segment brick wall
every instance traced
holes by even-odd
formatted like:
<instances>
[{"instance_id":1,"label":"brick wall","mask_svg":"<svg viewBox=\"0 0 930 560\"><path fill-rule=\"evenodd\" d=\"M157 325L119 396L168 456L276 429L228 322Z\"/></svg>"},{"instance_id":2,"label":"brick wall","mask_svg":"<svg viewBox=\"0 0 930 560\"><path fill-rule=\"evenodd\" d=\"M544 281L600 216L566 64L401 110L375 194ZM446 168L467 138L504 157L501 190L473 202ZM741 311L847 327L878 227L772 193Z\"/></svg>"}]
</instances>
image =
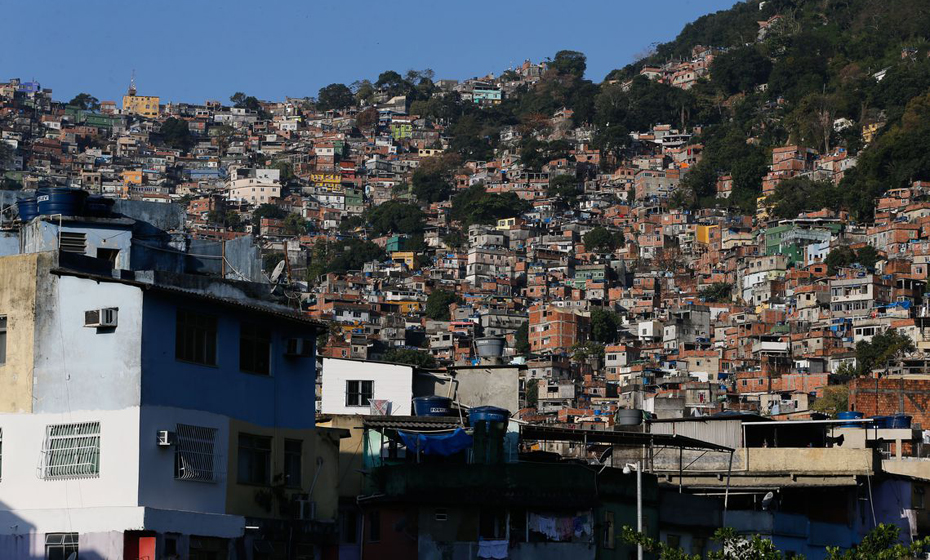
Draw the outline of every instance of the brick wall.
<instances>
[{"instance_id":1,"label":"brick wall","mask_svg":"<svg viewBox=\"0 0 930 560\"><path fill-rule=\"evenodd\" d=\"M861 378L853 380L850 384L849 402L850 410L862 411L866 416L879 415L890 415L901 413L912 416L914 423L919 423L922 427L930 428L930 378L911 378L901 377L880 379L870 378Z\"/></svg>"}]
</instances>

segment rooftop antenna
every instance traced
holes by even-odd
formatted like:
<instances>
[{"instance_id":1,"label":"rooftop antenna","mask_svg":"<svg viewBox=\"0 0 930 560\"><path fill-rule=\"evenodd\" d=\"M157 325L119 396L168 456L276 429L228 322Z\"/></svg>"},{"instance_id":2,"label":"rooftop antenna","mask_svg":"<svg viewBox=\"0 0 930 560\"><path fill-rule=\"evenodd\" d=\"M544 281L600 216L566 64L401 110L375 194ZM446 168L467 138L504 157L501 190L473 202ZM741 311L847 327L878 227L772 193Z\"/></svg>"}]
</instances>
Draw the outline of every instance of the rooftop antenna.
<instances>
[{"instance_id":1,"label":"rooftop antenna","mask_svg":"<svg viewBox=\"0 0 930 560\"><path fill-rule=\"evenodd\" d=\"M135 71L133 68L131 75L131 79L130 86L128 91L128 95L131 96L135 96L137 91L135 83Z\"/></svg>"}]
</instances>

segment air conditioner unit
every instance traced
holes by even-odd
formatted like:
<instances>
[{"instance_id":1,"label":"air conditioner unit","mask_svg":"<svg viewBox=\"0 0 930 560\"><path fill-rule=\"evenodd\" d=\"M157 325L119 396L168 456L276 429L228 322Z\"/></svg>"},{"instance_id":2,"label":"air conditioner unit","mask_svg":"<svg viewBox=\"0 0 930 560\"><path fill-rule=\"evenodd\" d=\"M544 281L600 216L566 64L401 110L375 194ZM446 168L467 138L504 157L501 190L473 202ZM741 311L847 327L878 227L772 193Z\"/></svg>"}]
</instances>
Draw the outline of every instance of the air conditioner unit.
<instances>
[{"instance_id":1,"label":"air conditioner unit","mask_svg":"<svg viewBox=\"0 0 930 560\"><path fill-rule=\"evenodd\" d=\"M313 341L307 339L297 338L287 339L285 355L291 357L311 357L313 349Z\"/></svg>"},{"instance_id":2,"label":"air conditioner unit","mask_svg":"<svg viewBox=\"0 0 930 560\"><path fill-rule=\"evenodd\" d=\"M84 326L92 328L109 328L117 326L118 308L104 308L100 309L85 311Z\"/></svg>"},{"instance_id":3,"label":"air conditioner unit","mask_svg":"<svg viewBox=\"0 0 930 560\"><path fill-rule=\"evenodd\" d=\"M315 519L316 509L316 505L315 501L311 501L308 494L296 494L293 499L293 501L295 508L295 515L299 520L306 521L310 521Z\"/></svg>"},{"instance_id":4,"label":"air conditioner unit","mask_svg":"<svg viewBox=\"0 0 930 560\"><path fill-rule=\"evenodd\" d=\"M161 447L166 447L174 445L176 442L176 435L174 432L166 430L159 430L157 433L157 445Z\"/></svg>"}]
</instances>

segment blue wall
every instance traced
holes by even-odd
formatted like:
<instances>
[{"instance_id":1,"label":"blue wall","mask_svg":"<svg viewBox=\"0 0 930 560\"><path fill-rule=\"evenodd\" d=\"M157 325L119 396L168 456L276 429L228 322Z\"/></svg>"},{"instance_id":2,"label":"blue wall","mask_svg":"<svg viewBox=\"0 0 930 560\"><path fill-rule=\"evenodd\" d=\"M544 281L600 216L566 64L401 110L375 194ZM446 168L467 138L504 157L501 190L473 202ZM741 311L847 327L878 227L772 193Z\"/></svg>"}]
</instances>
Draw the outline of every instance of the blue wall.
<instances>
[{"instance_id":1,"label":"blue wall","mask_svg":"<svg viewBox=\"0 0 930 560\"><path fill-rule=\"evenodd\" d=\"M143 302L142 357L142 404L180 407L217 413L265 427L306 428L315 426L315 357L284 358L286 338L306 338L315 341L314 329L265 315L218 305L197 298L171 297L164 294L147 292ZM182 362L175 359L176 312L179 306L218 317L217 352L217 366L207 366ZM265 376L239 372L239 333L240 319L267 326L272 335L271 376Z\"/></svg>"}]
</instances>

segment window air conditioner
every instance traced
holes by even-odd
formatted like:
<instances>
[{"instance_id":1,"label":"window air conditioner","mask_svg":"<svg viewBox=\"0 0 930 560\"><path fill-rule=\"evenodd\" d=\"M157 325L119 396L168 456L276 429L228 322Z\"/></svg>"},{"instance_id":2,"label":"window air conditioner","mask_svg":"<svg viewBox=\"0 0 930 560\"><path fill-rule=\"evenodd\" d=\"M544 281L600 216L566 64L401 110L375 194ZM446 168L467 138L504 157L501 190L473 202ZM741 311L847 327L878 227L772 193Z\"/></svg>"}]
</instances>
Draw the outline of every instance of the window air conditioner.
<instances>
[{"instance_id":1,"label":"window air conditioner","mask_svg":"<svg viewBox=\"0 0 930 560\"><path fill-rule=\"evenodd\" d=\"M100 328L117 327L118 308L102 308L100 309L85 311L84 326L92 328Z\"/></svg>"},{"instance_id":2,"label":"window air conditioner","mask_svg":"<svg viewBox=\"0 0 930 560\"><path fill-rule=\"evenodd\" d=\"M291 357L310 357L313 348L313 344L311 340L298 338L287 339L285 355Z\"/></svg>"},{"instance_id":3,"label":"window air conditioner","mask_svg":"<svg viewBox=\"0 0 930 560\"><path fill-rule=\"evenodd\" d=\"M304 521L310 521L315 519L316 507L315 501L311 501L308 494L295 494L293 500L294 500L295 512L297 519Z\"/></svg>"}]
</instances>

